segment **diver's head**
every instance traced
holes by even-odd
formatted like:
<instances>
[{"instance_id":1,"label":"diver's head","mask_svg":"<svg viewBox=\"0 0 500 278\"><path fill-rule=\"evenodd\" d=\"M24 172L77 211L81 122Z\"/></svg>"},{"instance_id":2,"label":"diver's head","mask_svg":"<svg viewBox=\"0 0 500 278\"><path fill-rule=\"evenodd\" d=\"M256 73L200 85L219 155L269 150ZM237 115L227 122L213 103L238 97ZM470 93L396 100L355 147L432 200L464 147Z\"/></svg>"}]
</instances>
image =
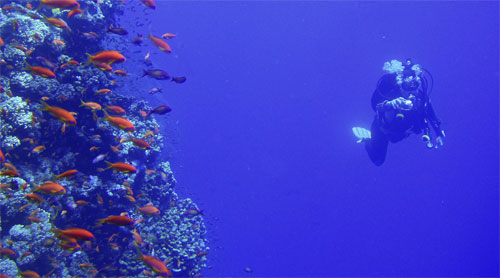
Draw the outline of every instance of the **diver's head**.
<instances>
[{"instance_id":1,"label":"diver's head","mask_svg":"<svg viewBox=\"0 0 500 278\"><path fill-rule=\"evenodd\" d=\"M402 82L401 83L401 87L403 90L408 92L415 91L420 87L421 83L420 77L419 76L421 73L421 69L419 65L417 64L413 64L413 63L411 59L407 59L404 65L404 68L402 72L400 77Z\"/></svg>"}]
</instances>

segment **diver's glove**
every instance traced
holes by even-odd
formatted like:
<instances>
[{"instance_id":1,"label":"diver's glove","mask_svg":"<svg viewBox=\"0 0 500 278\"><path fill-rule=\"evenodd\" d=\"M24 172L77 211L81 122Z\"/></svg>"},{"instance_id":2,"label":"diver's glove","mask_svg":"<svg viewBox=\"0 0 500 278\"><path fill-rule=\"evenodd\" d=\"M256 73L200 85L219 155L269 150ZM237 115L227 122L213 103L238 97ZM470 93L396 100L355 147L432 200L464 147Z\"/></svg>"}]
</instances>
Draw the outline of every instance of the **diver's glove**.
<instances>
[{"instance_id":1,"label":"diver's glove","mask_svg":"<svg viewBox=\"0 0 500 278\"><path fill-rule=\"evenodd\" d=\"M436 137L434 145L431 141L431 139L429 135L425 134L422 137L422 139L428 148L438 148L443 146L444 144L443 139L445 136L445 135L444 131L441 131L441 134Z\"/></svg>"},{"instance_id":2,"label":"diver's glove","mask_svg":"<svg viewBox=\"0 0 500 278\"><path fill-rule=\"evenodd\" d=\"M397 98L387 102L387 104L391 105L394 110L410 110L413 108L413 104L411 100L408 100L402 97L399 97Z\"/></svg>"},{"instance_id":3,"label":"diver's glove","mask_svg":"<svg viewBox=\"0 0 500 278\"><path fill-rule=\"evenodd\" d=\"M443 146L444 144L443 140L445 136L445 134L443 130L441 130L441 134L440 135L436 137L435 142L436 140L435 145L435 147L438 148Z\"/></svg>"}]
</instances>

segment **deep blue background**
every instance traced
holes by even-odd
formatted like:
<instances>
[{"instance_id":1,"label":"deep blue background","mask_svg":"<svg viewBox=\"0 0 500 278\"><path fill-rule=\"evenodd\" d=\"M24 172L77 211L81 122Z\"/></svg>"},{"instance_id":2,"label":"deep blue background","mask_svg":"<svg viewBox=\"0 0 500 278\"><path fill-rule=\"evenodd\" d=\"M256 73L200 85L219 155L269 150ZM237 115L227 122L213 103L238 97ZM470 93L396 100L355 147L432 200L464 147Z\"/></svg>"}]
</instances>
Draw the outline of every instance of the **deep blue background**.
<instances>
[{"instance_id":1,"label":"deep blue background","mask_svg":"<svg viewBox=\"0 0 500 278\"><path fill-rule=\"evenodd\" d=\"M185 74L189 79L184 85L169 86L163 93L149 99L170 103L174 110L165 122L173 132L168 136L177 142L172 154L173 167L183 197L191 196L205 211L212 241L212 251L209 257L213 269L203 272L207 276L359 276L363 275L378 276L486 276L499 274L499 151L499 38L497 2L336 2L201 2L157 1L157 10L152 15L151 30L157 35L169 32L179 35L171 41L172 55L156 54L153 58L157 66L177 75ZM409 57L430 70L434 77L433 104L447 134L444 149L427 150L419 137L414 135L402 142L390 145L386 163L381 167L373 167L361 145L355 144L351 126L369 126L373 118L370 99L384 62L393 59L403 60ZM246 266L254 269L251 275L242 271ZM147 41L143 51L155 49Z\"/></svg>"}]
</instances>

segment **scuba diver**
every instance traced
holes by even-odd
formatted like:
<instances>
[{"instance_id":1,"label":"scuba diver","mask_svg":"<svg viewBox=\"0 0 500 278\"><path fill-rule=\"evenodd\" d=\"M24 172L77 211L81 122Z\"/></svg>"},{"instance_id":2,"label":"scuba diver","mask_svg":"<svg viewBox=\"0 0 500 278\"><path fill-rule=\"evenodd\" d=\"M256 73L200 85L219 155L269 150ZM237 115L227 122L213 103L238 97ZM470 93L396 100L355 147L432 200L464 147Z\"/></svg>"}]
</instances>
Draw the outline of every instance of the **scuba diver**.
<instances>
[{"instance_id":1,"label":"scuba diver","mask_svg":"<svg viewBox=\"0 0 500 278\"><path fill-rule=\"evenodd\" d=\"M389 142L396 143L407 137L412 133L419 134L423 132L422 140L428 148L437 148L443 146L444 131L440 127L441 123L436 116L429 97L432 89L433 81L431 74L424 68L408 59L404 65L400 61L394 60L385 63L383 68L387 73L380 78L370 103L376 114L370 130L359 127L352 127L353 132L358 139L358 143L364 143L371 161L377 166L382 165L385 159ZM431 127L436 135L431 137ZM428 78L431 82L430 88Z\"/></svg>"}]
</instances>

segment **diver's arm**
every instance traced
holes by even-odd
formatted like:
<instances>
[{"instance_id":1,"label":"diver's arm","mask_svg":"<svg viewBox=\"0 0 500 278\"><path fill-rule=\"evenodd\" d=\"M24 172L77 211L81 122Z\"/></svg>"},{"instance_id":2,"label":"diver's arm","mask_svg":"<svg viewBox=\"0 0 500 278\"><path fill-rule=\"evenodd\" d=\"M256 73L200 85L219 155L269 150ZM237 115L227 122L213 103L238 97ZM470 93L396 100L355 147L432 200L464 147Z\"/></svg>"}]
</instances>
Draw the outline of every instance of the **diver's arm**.
<instances>
[{"instance_id":1,"label":"diver's arm","mask_svg":"<svg viewBox=\"0 0 500 278\"><path fill-rule=\"evenodd\" d=\"M444 134L444 132L439 125L441 125L441 121L438 119L432 106L430 102L431 101L428 101L425 106L426 117L430 125L434 130L438 137L439 136Z\"/></svg>"},{"instance_id":2,"label":"diver's arm","mask_svg":"<svg viewBox=\"0 0 500 278\"><path fill-rule=\"evenodd\" d=\"M441 127L441 122L437 117L433 108L430 102L431 101L428 101L425 106L425 111L427 120L429 124L433 129L436 134L435 144L434 147L440 147L444 145L443 140L445 136L444 130Z\"/></svg>"}]
</instances>

